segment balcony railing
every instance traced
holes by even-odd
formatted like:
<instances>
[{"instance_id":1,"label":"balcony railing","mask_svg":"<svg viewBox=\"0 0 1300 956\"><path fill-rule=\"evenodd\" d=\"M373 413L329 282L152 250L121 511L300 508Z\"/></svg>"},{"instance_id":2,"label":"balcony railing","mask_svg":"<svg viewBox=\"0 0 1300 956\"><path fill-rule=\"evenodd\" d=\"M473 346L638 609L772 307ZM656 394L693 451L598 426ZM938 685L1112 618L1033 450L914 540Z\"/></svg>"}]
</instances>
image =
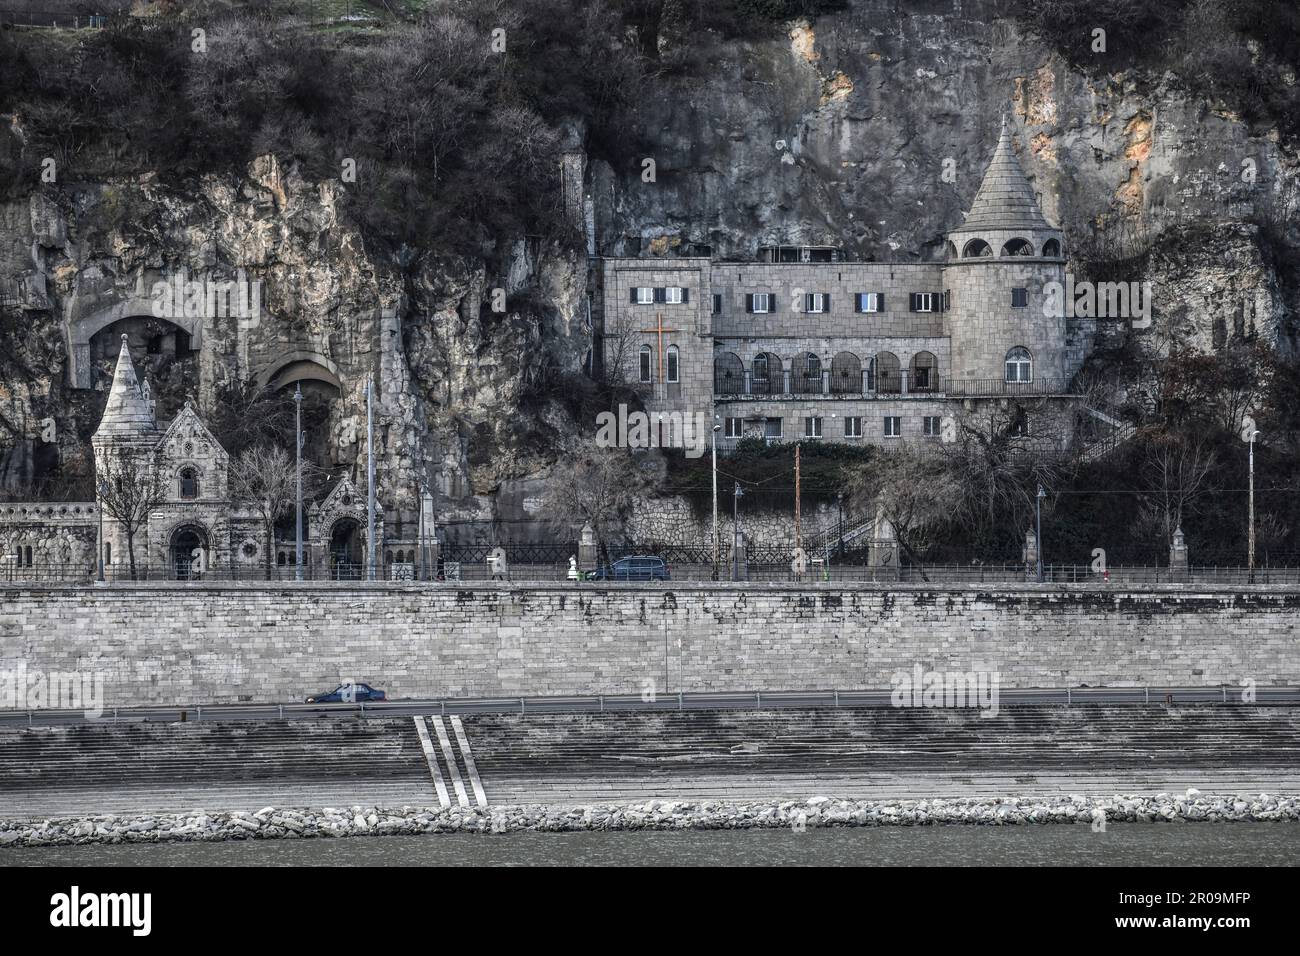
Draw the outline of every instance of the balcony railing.
<instances>
[{"instance_id":1,"label":"balcony railing","mask_svg":"<svg viewBox=\"0 0 1300 956\"><path fill-rule=\"evenodd\" d=\"M802 370L775 372L765 375L756 375L750 370L715 370L715 394L719 396L793 396L826 395L874 398L921 394L930 395L942 392L941 381L936 368L922 367L917 369L882 372L832 369L810 372Z\"/></svg>"},{"instance_id":2,"label":"balcony railing","mask_svg":"<svg viewBox=\"0 0 1300 956\"><path fill-rule=\"evenodd\" d=\"M721 398L748 396L755 397L787 397L817 395L874 399L889 399L905 396L979 397L986 396L1061 396L1073 394L1065 382L1053 379L1036 379L1025 381L1006 381L1001 379L954 380L941 378L934 367L878 373L867 371L846 374L825 369L820 375L786 371L765 376L754 376L750 370L715 372L715 395Z\"/></svg>"}]
</instances>

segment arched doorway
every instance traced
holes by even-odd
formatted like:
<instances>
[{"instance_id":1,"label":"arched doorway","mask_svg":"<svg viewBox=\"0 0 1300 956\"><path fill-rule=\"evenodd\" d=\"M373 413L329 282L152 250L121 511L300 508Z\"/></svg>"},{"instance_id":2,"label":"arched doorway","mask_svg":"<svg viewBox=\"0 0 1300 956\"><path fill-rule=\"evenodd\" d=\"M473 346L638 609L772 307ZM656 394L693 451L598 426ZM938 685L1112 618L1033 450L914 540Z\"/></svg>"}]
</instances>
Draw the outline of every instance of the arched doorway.
<instances>
[{"instance_id":1,"label":"arched doorway","mask_svg":"<svg viewBox=\"0 0 1300 956\"><path fill-rule=\"evenodd\" d=\"M210 565L210 551L206 532L199 525L187 524L176 528L171 535L168 552L170 573L176 580L187 580L198 579Z\"/></svg>"},{"instance_id":2,"label":"arched doorway","mask_svg":"<svg viewBox=\"0 0 1300 956\"><path fill-rule=\"evenodd\" d=\"M362 539L359 520L345 517L337 520L331 528L329 544L331 577L335 579L360 579L363 564L362 551Z\"/></svg>"}]
</instances>

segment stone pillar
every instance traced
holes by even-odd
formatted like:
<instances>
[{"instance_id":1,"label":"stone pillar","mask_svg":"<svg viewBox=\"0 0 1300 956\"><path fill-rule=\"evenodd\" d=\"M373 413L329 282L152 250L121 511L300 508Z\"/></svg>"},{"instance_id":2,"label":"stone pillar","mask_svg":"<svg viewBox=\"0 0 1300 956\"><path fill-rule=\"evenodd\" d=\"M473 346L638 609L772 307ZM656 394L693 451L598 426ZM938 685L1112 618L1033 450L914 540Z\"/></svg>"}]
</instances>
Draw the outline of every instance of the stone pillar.
<instances>
[{"instance_id":1,"label":"stone pillar","mask_svg":"<svg viewBox=\"0 0 1300 956\"><path fill-rule=\"evenodd\" d=\"M738 581L748 581L747 551L747 540L741 528L736 528L734 538L732 561L728 578Z\"/></svg>"},{"instance_id":2,"label":"stone pillar","mask_svg":"<svg viewBox=\"0 0 1300 956\"><path fill-rule=\"evenodd\" d=\"M1170 549L1170 577L1173 582L1186 583L1189 579L1189 573L1188 552L1183 533L1180 525L1174 533Z\"/></svg>"},{"instance_id":3,"label":"stone pillar","mask_svg":"<svg viewBox=\"0 0 1300 956\"><path fill-rule=\"evenodd\" d=\"M436 578L440 553L436 529L436 521L434 509L434 499L427 487L422 489L420 500L420 531L421 541L420 572L427 581Z\"/></svg>"},{"instance_id":4,"label":"stone pillar","mask_svg":"<svg viewBox=\"0 0 1300 956\"><path fill-rule=\"evenodd\" d=\"M598 545L594 529L588 524L582 528L578 549L578 565L580 570L584 572L595 570L598 565Z\"/></svg>"},{"instance_id":5,"label":"stone pillar","mask_svg":"<svg viewBox=\"0 0 1300 956\"><path fill-rule=\"evenodd\" d=\"M1023 550L1024 578L1026 582L1037 582L1038 543L1035 531L1031 529L1026 532Z\"/></svg>"},{"instance_id":6,"label":"stone pillar","mask_svg":"<svg viewBox=\"0 0 1300 956\"><path fill-rule=\"evenodd\" d=\"M896 533L891 523L878 510L869 551L869 560L872 567L872 580L900 580L899 548Z\"/></svg>"}]
</instances>

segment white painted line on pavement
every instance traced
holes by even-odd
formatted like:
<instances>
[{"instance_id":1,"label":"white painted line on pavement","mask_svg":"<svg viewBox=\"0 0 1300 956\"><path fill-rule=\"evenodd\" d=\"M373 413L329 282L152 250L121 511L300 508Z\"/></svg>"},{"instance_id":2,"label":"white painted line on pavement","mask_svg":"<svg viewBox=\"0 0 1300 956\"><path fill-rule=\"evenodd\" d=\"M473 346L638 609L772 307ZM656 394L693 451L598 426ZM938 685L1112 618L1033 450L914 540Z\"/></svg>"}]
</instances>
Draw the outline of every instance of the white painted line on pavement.
<instances>
[{"instance_id":1,"label":"white painted line on pavement","mask_svg":"<svg viewBox=\"0 0 1300 956\"><path fill-rule=\"evenodd\" d=\"M429 718L436 732L460 806L466 807L471 805L457 768L454 755L444 722L440 715L434 715Z\"/></svg>"},{"instance_id":2,"label":"white painted line on pavement","mask_svg":"<svg viewBox=\"0 0 1300 956\"><path fill-rule=\"evenodd\" d=\"M450 717L451 725L461 749L462 757L477 801L480 807L487 807L487 801L480 779L461 718L454 715Z\"/></svg>"},{"instance_id":3,"label":"white painted line on pavement","mask_svg":"<svg viewBox=\"0 0 1300 956\"><path fill-rule=\"evenodd\" d=\"M445 809L451 806L450 798L442 777L426 724L424 717L418 715L413 718L420 741L441 805Z\"/></svg>"}]
</instances>

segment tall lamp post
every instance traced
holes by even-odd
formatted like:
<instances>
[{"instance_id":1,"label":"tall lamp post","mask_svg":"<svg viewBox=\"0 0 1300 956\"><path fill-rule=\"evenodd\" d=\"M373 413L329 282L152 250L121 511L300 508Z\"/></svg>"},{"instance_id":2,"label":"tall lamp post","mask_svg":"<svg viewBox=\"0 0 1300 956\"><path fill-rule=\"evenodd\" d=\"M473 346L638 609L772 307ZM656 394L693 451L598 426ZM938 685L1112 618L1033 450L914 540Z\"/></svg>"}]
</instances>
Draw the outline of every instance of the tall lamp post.
<instances>
[{"instance_id":1,"label":"tall lamp post","mask_svg":"<svg viewBox=\"0 0 1300 956\"><path fill-rule=\"evenodd\" d=\"M1044 579L1043 568L1043 551L1041 529L1041 501L1047 496L1041 484L1038 484L1035 501L1036 509L1036 541L1037 573L1036 577L1038 583L1042 583Z\"/></svg>"},{"instance_id":2,"label":"tall lamp post","mask_svg":"<svg viewBox=\"0 0 1300 956\"><path fill-rule=\"evenodd\" d=\"M719 578L720 544L720 534L718 520L718 487L717 448L716 439L721 426L715 423L712 429L711 437L712 449L712 487L713 529L713 566L712 577L715 581Z\"/></svg>"},{"instance_id":3,"label":"tall lamp post","mask_svg":"<svg viewBox=\"0 0 1300 956\"><path fill-rule=\"evenodd\" d=\"M1252 422L1247 439L1248 447L1249 474L1248 493L1248 582L1254 584L1256 538L1254 492L1254 442L1260 432L1253 428Z\"/></svg>"},{"instance_id":4,"label":"tall lamp post","mask_svg":"<svg viewBox=\"0 0 1300 956\"><path fill-rule=\"evenodd\" d=\"M843 493L839 492L837 496L838 522L838 558L842 560L844 551L843 511L842 509Z\"/></svg>"},{"instance_id":5,"label":"tall lamp post","mask_svg":"<svg viewBox=\"0 0 1300 956\"><path fill-rule=\"evenodd\" d=\"M375 560L376 556L375 525L375 471L373 451L373 371L369 376L365 390L367 405L367 521L368 559L367 579L373 582L376 578Z\"/></svg>"},{"instance_id":6,"label":"tall lamp post","mask_svg":"<svg viewBox=\"0 0 1300 956\"><path fill-rule=\"evenodd\" d=\"M98 523L98 547L97 580L100 584L105 582L104 548L105 544L103 525L103 502L106 490L106 486L102 479L97 486L100 499L97 503Z\"/></svg>"},{"instance_id":7,"label":"tall lamp post","mask_svg":"<svg viewBox=\"0 0 1300 956\"><path fill-rule=\"evenodd\" d=\"M293 398L295 405L295 435L296 459L295 457L296 483L295 579L300 582L304 580L303 551L303 504L302 481L302 452L304 440L304 434L301 428L301 408L303 397L299 381L295 386L295 392Z\"/></svg>"},{"instance_id":8,"label":"tall lamp post","mask_svg":"<svg viewBox=\"0 0 1300 956\"><path fill-rule=\"evenodd\" d=\"M732 581L740 581L740 556L742 537L742 532L738 520L738 500L744 493L737 481L734 486L733 505L733 518L734 536L732 570Z\"/></svg>"}]
</instances>

